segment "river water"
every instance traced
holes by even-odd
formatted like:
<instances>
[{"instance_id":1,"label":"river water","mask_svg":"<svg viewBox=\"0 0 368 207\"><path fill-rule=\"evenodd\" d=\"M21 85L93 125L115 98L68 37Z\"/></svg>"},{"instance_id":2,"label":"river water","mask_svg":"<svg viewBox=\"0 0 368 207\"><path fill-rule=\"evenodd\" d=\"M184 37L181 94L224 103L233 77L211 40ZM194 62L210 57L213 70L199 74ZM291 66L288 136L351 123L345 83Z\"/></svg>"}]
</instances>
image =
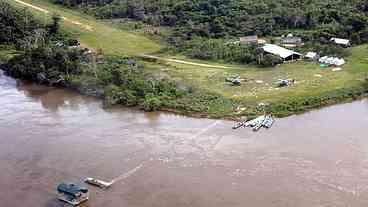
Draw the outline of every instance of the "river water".
<instances>
[{"instance_id":1,"label":"river water","mask_svg":"<svg viewBox=\"0 0 368 207\"><path fill-rule=\"evenodd\" d=\"M104 191L90 186L90 202L83 206L98 207L242 207L246 206L269 207L329 207L368 206L368 100L334 106L304 114L278 120L271 130L262 130L256 133L246 129L232 130L233 122L191 118L163 113L148 113L122 108L103 109L101 101L65 90L41 86L25 82L22 82L0 75L0 207L57 207L65 205L55 199L56 187L58 183L65 181L80 182L86 177L93 177L108 181L115 180L115 184L109 189Z\"/></svg>"}]
</instances>

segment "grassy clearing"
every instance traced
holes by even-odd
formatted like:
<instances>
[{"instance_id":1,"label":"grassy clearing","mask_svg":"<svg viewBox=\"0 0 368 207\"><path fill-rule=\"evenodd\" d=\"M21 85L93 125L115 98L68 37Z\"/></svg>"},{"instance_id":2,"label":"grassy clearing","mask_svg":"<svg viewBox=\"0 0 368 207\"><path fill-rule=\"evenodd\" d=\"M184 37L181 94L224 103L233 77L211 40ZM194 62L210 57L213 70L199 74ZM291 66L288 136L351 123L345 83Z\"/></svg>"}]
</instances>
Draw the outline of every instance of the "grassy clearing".
<instances>
[{"instance_id":1,"label":"grassy clearing","mask_svg":"<svg viewBox=\"0 0 368 207\"><path fill-rule=\"evenodd\" d=\"M124 31L105 24L91 17L69 9L66 9L43 0L24 0L24 2L40 7L49 11L51 13L47 14L33 9L30 9L33 13L43 19L46 23L54 12L66 18L70 21L63 21L63 28L77 37L83 44L93 48L101 48L106 55L119 55L124 56L128 55L132 56L157 52L161 49L161 45L144 36L134 33ZM23 8L24 6L11 0L4 0ZM86 29L89 26L91 30ZM81 26L77 24L81 22ZM72 22L79 22L76 24Z\"/></svg>"},{"instance_id":2,"label":"grassy clearing","mask_svg":"<svg viewBox=\"0 0 368 207\"><path fill-rule=\"evenodd\" d=\"M185 83L202 90L220 94L226 98L232 100L240 105L249 108L243 113L250 113L260 103L280 104L281 103L291 103L295 104L295 100L306 100L315 97L326 97L329 93L344 96L344 89L347 93L351 93L350 89L360 87L368 76L368 58L366 55L368 51L367 45L362 45L352 49L352 56L348 59L348 63L344 66L342 71L337 72L333 72L331 68L323 69L316 63L301 61L297 63L281 65L275 68L259 68L250 66L228 65L232 69L210 68L206 68L180 64L172 63L166 63L166 67L162 67L156 68L168 73L177 80ZM232 75L238 75L247 80L242 86L236 87L232 86L225 82L225 79ZM296 79L296 84L288 88L276 88L276 82L280 79L290 79ZM328 103L323 103L313 105L316 107L333 103L333 100ZM280 116L288 115L295 111L286 112L284 110ZM195 61L199 63L209 64L205 61ZM307 105L304 109L308 110L310 109ZM296 110L304 111L301 107ZM178 58L186 60L184 56ZM334 97L340 101L339 97Z\"/></svg>"}]
</instances>

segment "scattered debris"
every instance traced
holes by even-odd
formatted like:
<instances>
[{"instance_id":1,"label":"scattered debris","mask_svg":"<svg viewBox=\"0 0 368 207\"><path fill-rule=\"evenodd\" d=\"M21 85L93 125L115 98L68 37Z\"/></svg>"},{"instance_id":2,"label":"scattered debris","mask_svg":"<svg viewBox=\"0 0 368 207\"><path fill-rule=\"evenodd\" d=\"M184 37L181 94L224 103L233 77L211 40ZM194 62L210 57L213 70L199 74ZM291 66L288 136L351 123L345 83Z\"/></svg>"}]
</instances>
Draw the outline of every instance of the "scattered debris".
<instances>
[{"instance_id":1,"label":"scattered debris","mask_svg":"<svg viewBox=\"0 0 368 207\"><path fill-rule=\"evenodd\" d=\"M340 67L336 68L333 68L332 70L333 72L342 71L342 68L338 68Z\"/></svg>"},{"instance_id":2,"label":"scattered debris","mask_svg":"<svg viewBox=\"0 0 368 207\"><path fill-rule=\"evenodd\" d=\"M316 77L322 78L323 76L320 74L314 74L315 78Z\"/></svg>"},{"instance_id":3,"label":"scattered debris","mask_svg":"<svg viewBox=\"0 0 368 207\"><path fill-rule=\"evenodd\" d=\"M126 63L127 65L135 67L137 64L135 60L134 59L130 59L126 61Z\"/></svg>"},{"instance_id":4,"label":"scattered debris","mask_svg":"<svg viewBox=\"0 0 368 207\"><path fill-rule=\"evenodd\" d=\"M104 189L108 188L114 183L112 182L107 182L103 181L93 178L89 178L91 177L85 179L86 184L87 183L98 187Z\"/></svg>"},{"instance_id":5,"label":"scattered debris","mask_svg":"<svg viewBox=\"0 0 368 207\"><path fill-rule=\"evenodd\" d=\"M263 84L265 82L261 80L259 80L254 81L258 84Z\"/></svg>"},{"instance_id":6,"label":"scattered debris","mask_svg":"<svg viewBox=\"0 0 368 207\"><path fill-rule=\"evenodd\" d=\"M235 110L236 113L239 114L240 114L248 108L244 107L238 106Z\"/></svg>"},{"instance_id":7,"label":"scattered debris","mask_svg":"<svg viewBox=\"0 0 368 207\"><path fill-rule=\"evenodd\" d=\"M92 50L88 48L84 48L82 52L87 55L93 54L93 51Z\"/></svg>"},{"instance_id":8,"label":"scattered debris","mask_svg":"<svg viewBox=\"0 0 368 207\"><path fill-rule=\"evenodd\" d=\"M89 199L89 192L87 188L79 186L79 185L72 183L62 183L57 186L58 198L60 200L67 203L73 205L71 206L76 206L81 204Z\"/></svg>"},{"instance_id":9,"label":"scattered debris","mask_svg":"<svg viewBox=\"0 0 368 207\"><path fill-rule=\"evenodd\" d=\"M55 46L60 47L61 47L65 46L63 42L59 41L58 40L55 44Z\"/></svg>"},{"instance_id":10,"label":"scattered debris","mask_svg":"<svg viewBox=\"0 0 368 207\"><path fill-rule=\"evenodd\" d=\"M259 44L263 45L267 43L267 40L266 39L262 39L258 38L258 44Z\"/></svg>"}]
</instances>

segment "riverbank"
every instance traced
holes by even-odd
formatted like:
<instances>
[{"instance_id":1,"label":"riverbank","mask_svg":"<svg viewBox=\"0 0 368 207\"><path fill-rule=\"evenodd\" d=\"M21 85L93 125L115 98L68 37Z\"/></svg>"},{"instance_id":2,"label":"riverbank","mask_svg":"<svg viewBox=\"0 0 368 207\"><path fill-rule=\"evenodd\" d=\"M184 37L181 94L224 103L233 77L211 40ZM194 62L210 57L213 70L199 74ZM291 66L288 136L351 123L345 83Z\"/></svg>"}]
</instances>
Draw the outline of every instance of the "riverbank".
<instances>
[{"instance_id":1,"label":"riverbank","mask_svg":"<svg viewBox=\"0 0 368 207\"><path fill-rule=\"evenodd\" d=\"M120 96L123 91L118 87L112 94L107 89L111 81L101 79L103 74L105 78L112 75L106 73L112 64L107 64L103 67L97 67L96 74L86 73L69 77L63 85L59 85L79 92L85 95L97 97L105 100L106 106L110 105L121 104L128 106L132 106L139 105L139 109L154 110L159 110L189 116L193 117L238 120L244 117L252 118L266 112L271 113L277 117L284 117L305 112L327 106L356 100L367 96L368 86L366 81L357 82L355 86L345 88L341 88L314 96L308 96L293 98L286 98L281 101L264 103L263 105L247 105L246 100L238 100L228 99L218 94L214 94L208 91L197 89L190 89L185 83L177 82L171 86L184 88L180 95L171 98L158 95L159 99L152 98L153 102L148 102L149 106L144 105L144 99L141 100L142 104L132 103L139 100L128 95L123 97L125 102L121 102ZM10 47L3 48L0 53L0 60L7 61L17 54L15 50ZM37 73L32 75L37 78ZM120 94L118 99L114 98ZM9 72L9 68L4 70ZM131 88L133 91L138 89ZM141 67L150 67L146 65ZM164 79L162 83L167 82ZM103 84L107 81L109 84ZM170 81L167 79L169 85Z\"/></svg>"}]
</instances>

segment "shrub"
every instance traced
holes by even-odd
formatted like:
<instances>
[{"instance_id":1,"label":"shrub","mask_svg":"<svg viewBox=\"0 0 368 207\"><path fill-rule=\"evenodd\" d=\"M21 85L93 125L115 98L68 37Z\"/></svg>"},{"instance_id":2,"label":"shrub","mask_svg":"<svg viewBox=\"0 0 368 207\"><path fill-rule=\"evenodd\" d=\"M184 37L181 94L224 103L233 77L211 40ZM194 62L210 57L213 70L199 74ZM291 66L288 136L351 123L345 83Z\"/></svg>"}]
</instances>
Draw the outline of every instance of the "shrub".
<instances>
[{"instance_id":1,"label":"shrub","mask_svg":"<svg viewBox=\"0 0 368 207\"><path fill-rule=\"evenodd\" d=\"M110 105L122 104L128 106L136 106L138 102L137 98L135 95L134 91L127 89L122 88L115 85L111 85L105 88L105 104Z\"/></svg>"},{"instance_id":2,"label":"shrub","mask_svg":"<svg viewBox=\"0 0 368 207\"><path fill-rule=\"evenodd\" d=\"M143 107L145 111L155 111L160 109L162 105L162 103L160 99L153 94L149 94L147 95L146 95L143 103Z\"/></svg>"}]
</instances>

